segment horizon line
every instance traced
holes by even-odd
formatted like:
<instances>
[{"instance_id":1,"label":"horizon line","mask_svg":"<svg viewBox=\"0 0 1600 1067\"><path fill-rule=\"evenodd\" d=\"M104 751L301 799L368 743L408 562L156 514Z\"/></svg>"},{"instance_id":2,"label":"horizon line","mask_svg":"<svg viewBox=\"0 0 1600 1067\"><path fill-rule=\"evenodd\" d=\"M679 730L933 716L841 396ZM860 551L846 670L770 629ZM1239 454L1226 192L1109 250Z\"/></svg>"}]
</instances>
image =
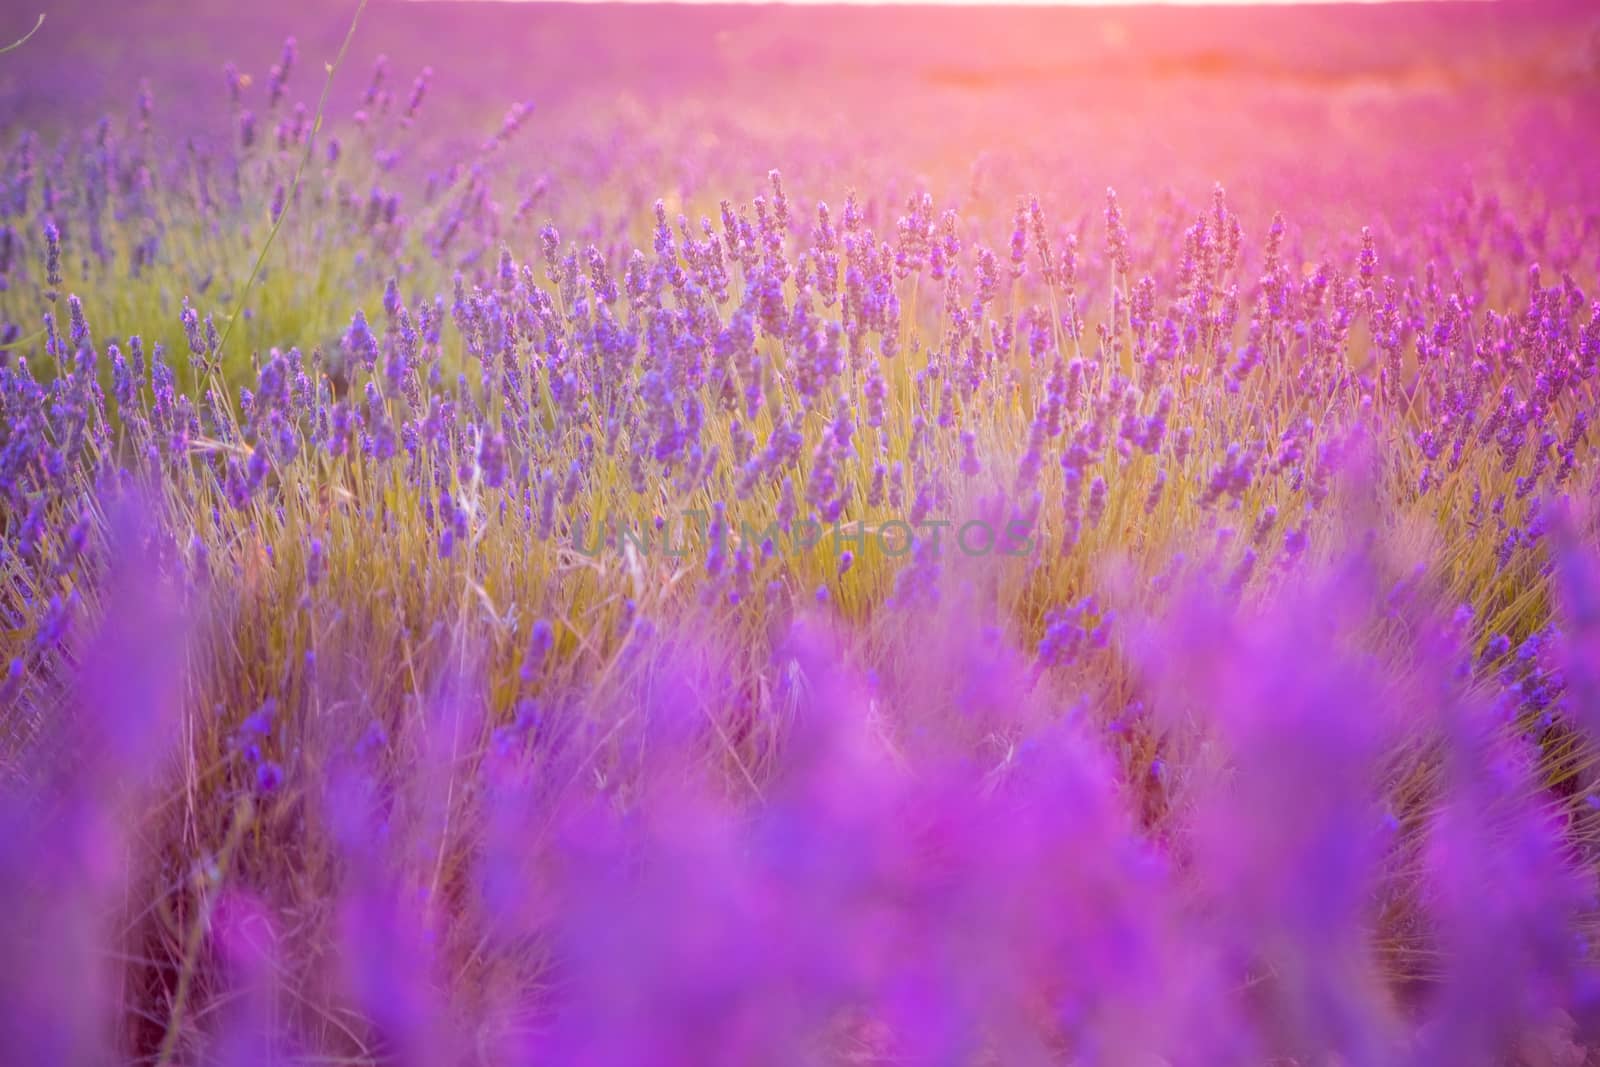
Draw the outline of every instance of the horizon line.
<instances>
[{"instance_id":1,"label":"horizon line","mask_svg":"<svg viewBox=\"0 0 1600 1067\"><path fill-rule=\"evenodd\" d=\"M405 3L528 5L561 6L629 6L781 7L928 7L982 9L1033 8L1076 8L1131 9L1163 7L1207 8L1393 6L1437 6L1455 3L1478 5L1492 4L1498 0L400 0Z\"/></svg>"}]
</instances>

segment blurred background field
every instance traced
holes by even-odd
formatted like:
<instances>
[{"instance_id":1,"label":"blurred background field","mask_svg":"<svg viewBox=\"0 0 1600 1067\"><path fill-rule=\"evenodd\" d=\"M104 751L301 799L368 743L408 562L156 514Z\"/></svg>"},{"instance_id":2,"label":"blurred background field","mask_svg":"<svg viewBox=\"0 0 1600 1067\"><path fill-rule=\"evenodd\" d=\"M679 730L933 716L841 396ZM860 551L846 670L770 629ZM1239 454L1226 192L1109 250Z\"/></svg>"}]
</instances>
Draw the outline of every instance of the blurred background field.
<instances>
[{"instance_id":1,"label":"blurred background field","mask_svg":"<svg viewBox=\"0 0 1600 1067\"><path fill-rule=\"evenodd\" d=\"M490 130L510 101L531 101L539 110L520 155L536 165L543 149L571 168L619 158L644 179L693 185L711 171L749 188L768 159L879 190L879 179L923 175L934 192L1009 197L1019 188L1095 195L1112 183L1127 197L1163 187L1276 185L1367 210L1411 210L1438 192L1440 151L1489 175L1504 169L1560 175L1545 164L1570 130L1594 129L1600 109L1600 17L1584 2L1339 4L1254 8L952 8L556 4L380 1L372 7L333 95L336 108L358 96L374 57L385 54L402 82L431 66L430 141L441 159ZM12 122L63 130L128 105L146 77L171 130L217 134L226 121L220 68L226 59L261 78L287 36L296 36L310 70L335 53L354 5L301 0L263 4L69 1L52 5L40 36L0 66L0 114ZM17 36L32 22L31 5L12 0L3 31Z\"/></svg>"}]
</instances>

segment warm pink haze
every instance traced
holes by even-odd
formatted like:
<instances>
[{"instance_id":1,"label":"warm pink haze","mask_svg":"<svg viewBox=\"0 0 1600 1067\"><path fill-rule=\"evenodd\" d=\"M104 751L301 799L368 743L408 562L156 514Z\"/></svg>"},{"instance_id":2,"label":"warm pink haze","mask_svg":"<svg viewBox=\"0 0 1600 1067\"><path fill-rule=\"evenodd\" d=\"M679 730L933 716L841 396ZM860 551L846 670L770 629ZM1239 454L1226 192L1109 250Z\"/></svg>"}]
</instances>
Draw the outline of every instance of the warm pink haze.
<instances>
[{"instance_id":1,"label":"warm pink haze","mask_svg":"<svg viewBox=\"0 0 1600 1067\"><path fill-rule=\"evenodd\" d=\"M649 5L668 3L693 3L714 6L725 4L770 4L804 6L898 6L905 7L942 6L976 8L1037 7L1129 7L1144 6L1221 7L1318 5L1352 3L1375 4L1393 2L1413 3L1458 2L1463 0L1146 0L1142 3L1130 3L1125 0L864 0L552 0L559 3L590 4L608 4L623 3ZM524 3L551 2L551 0L408 0L414 2L450 3ZM1466 0L1466 2L1496 2L1496 0Z\"/></svg>"},{"instance_id":2,"label":"warm pink haze","mask_svg":"<svg viewBox=\"0 0 1600 1067\"><path fill-rule=\"evenodd\" d=\"M1030 7L1101 7L1180 6L1212 7L1223 6L1289 6L1302 4L1416 2L1461 2L1461 0L1147 0L1142 4L1119 0L411 0L411 2L523 3L534 2L585 3L631 3L649 5L664 3L701 3L710 6L741 3L754 4L771 3L806 6L946 6L980 8ZM1476 2L1496 2L1496 0L1476 0Z\"/></svg>"}]
</instances>

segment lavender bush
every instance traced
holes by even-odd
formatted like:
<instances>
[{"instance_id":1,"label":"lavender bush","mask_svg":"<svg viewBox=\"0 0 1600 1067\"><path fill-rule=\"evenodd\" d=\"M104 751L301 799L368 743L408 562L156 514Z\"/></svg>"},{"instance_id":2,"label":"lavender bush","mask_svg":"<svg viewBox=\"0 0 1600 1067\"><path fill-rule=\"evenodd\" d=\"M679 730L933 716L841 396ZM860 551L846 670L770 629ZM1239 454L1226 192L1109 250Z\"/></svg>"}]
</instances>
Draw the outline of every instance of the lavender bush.
<instances>
[{"instance_id":1,"label":"lavender bush","mask_svg":"<svg viewBox=\"0 0 1600 1067\"><path fill-rule=\"evenodd\" d=\"M24 1063L1123 1064L1584 1064L1599 1036L1600 471L1592 434L1600 328L1600 227L1587 76L1526 85L1501 71L1502 107L1486 116L1470 93L1405 96L1377 109L1366 158L1267 160L1278 149L1229 142L1253 182L1168 192L1136 148L1105 141L1125 196L1052 179L1048 149L985 169L965 159L920 176L870 137L832 155L774 99L729 100L727 141L691 106L644 128L628 109L542 130L539 102L518 103L466 144L428 123L433 73L382 60L362 76L289 40L254 79L228 65L216 99L164 126L155 77L124 112L57 139L7 124L0 175L0 947L0 1049ZM1464 134L1418 159L1380 140L1428 109L1505 139L1503 159ZM1230 83L1244 113L1277 116L1284 96L1238 72ZM1012 113L1013 132L1049 137L1050 117Z\"/></svg>"}]
</instances>

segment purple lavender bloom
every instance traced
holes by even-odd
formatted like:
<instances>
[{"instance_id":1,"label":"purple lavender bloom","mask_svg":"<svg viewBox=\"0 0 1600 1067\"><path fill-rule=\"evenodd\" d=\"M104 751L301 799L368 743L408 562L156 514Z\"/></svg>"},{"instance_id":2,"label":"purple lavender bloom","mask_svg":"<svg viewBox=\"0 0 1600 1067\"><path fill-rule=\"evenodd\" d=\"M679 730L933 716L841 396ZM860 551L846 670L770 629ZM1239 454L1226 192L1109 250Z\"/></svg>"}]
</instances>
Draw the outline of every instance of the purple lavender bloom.
<instances>
[{"instance_id":1,"label":"purple lavender bloom","mask_svg":"<svg viewBox=\"0 0 1600 1067\"><path fill-rule=\"evenodd\" d=\"M319 585L324 574L325 564L323 546L321 540L317 538L312 538L309 543L307 557L307 571L306 578L308 587L315 588Z\"/></svg>"},{"instance_id":2,"label":"purple lavender bloom","mask_svg":"<svg viewBox=\"0 0 1600 1067\"><path fill-rule=\"evenodd\" d=\"M268 761L263 761L256 767L256 786L258 791L263 794L271 794L277 791L282 785L284 778L282 767L276 763Z\"/></svg>"},{"instance_id":3,"label":"purple lavender bloom","mask_svg":"<svg viewBox=\"0 0 1600 1067\"><path fill-rule=\"evenodd\" d=\"M483 484L491 489L498 489L505 485L507 470L506 447L504 437L496 432L488 432L481 435L477 455L477 465Z\"/></svg>"},{"instance_id":4,"label":"purple lavender bloom","mask_svg":"<svg viewBox=\"0 0 1600 1067\"><path fill-rule=\"evenodd\" d=\"M275 108L283 96L287 81L298 57L297 40L291 36L285 40L279 63L273 66L269 73L268 95L269 107Z\"/></svg>"},{"instance_id":5,"label":"purple lavender bloom","mask_svg":"<svg viewBox=\"0 0 1600 1067\"><path fill-rule=\"evenodd\" d=\"M362 366L370 373L375 367L379 351L378 342L369 327L364 313L358 310L352 319L351 323L342 340L342 348L347 357Z\"/></svg>"},{"instance_id":6,"label":"purple lavender bloom","mask_svg":"<svg viewBox=\"0 0 1600 1067\"><path fill-rule=\"evenodd\" d=\"M56 296L55 290L62 284L61 265L61 234L54 222L45 222L44 227L44 235L46 243L46 280L49 290L45 295L53 301Z\"/></svg>"},{"instance_id":7,"label":"purple lavender bloom","mask_svg":"<svg viewBox=\"0 0 1600 1067\"><path fill-rule=\"evenodd\" d=\"M552 626L547 620L539 619L534 622L530 630L527 650L521 669L521 676L524 682L532 681L539 676L554 645L554 631Z\"/></svg>"}]
</instances>

